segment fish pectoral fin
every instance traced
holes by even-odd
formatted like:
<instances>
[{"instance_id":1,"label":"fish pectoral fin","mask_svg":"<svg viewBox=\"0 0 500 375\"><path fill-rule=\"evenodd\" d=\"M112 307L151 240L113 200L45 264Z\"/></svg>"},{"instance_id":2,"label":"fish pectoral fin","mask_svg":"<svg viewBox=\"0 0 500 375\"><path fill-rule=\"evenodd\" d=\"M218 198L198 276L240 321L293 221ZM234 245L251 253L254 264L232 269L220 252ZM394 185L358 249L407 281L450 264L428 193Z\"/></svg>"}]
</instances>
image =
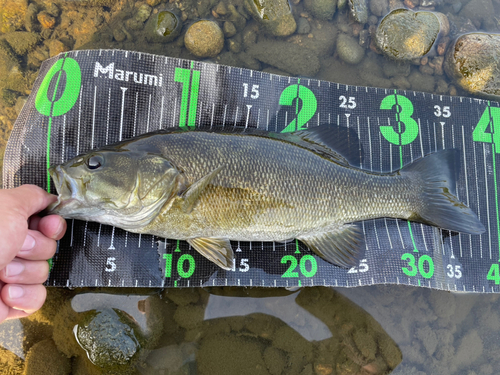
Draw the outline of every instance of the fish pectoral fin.
<instances>
[{"instance_id":1,"label":"fish pectoral fin","mask_svg":"<svg viewBox=\"0 0 500 375\"><path fill-rule=\"evenodd\" d=\"M233 262L234 256L232 248L229 239L213 238L195 238L193 239L188 239L187 242L197 251L202 255L222 268L226 270L231 270L233 266Z\"/></svg>"},{"instance_id":2,"label":"fish pectoral fin","mask_svg":"<svg viewBox=\"0 0 500 375\"><path fill-rule=\"evenodd\" d=\"M186 191L182 195L182 199L183 201L182 208L185 213L190 213L194 207L200 195L207 186L217 175L222 169L224 166L223 164L189 186Z\"/></svg>"},{"instance_id":3,"label":"fish pectoral fin","mask_svg":"<svg viewBox=\"0 0 500 375\"><path fill-rule=\"evenodd\" d=\"M341 226L338 230L313 236L299 237L297 238L304 243L318 255L329 262L342 267L347 268L358 265L359 261L362 257L364 253L364 237L361 229L358 224L349 224Z\"/></svg>"}]
</instances>

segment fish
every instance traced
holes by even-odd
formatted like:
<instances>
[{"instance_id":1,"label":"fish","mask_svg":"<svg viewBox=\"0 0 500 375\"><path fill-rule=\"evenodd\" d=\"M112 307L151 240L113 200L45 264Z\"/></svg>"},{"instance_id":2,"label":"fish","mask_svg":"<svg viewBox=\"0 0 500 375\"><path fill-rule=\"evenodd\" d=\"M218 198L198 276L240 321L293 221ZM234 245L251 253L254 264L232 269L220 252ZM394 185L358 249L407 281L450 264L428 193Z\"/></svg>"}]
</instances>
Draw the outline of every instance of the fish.
<instances>
[{"instance_id":1,"label":"fish","mask_svg":"<svg viewBox=\"0 0 500 375\"><path fill-rule=\"evenodd\" d=\"M459 168L459 151L455 149L441 150L418 159L398 170L385 173L378 173L353 166L353 155L359 152L359 147L353 149L341 127L323 125L290 133L276 133L259 130L187 130L172 128L148 133L82 154L62 164L50 167L49 172L58 193L58 201L49 207L49 213L61 215L65 218L99 222L133 232L186 241L199 253L225 270L232 269L234 256L230 241L270 241L283 242L297 239L326 261L343 268L348 268L357 264L364 251L364 238L360 221L378 218L397 218L421 223L453 231L476 235L483 233L486 229L473 211L456 197L455 189Z\"/></svg>"}]
</instances>

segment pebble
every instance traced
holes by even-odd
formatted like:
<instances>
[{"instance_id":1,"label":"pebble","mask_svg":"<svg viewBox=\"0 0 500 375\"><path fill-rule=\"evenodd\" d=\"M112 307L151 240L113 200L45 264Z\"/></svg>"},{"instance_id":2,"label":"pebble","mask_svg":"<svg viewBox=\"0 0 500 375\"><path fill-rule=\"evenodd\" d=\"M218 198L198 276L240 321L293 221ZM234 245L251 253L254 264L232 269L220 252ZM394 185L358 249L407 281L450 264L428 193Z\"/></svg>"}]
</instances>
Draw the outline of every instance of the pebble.
<instances>
[{"instance_id":1,"label":"pebble","mask_svg":"<svg viewBox=\"0 0 500 375\"><path fill-rule=\"evenodd\" d=\"M368 6L366 0L350 0L348 1L350 12L351 17L357 22L364 24L368 22L369 13L368 10Z\"/></svg>"},{"instance_id":2,"label":"pebble","mask_svg":"<svg viewBox=\"0 0 500 375\"><path fill-rule=\"evenodd\" d=\"M224 34L226 37L230 37L234 36L237 32L235 25L230 21L225 21L223 25L223 30Z\"/></svg>"},{"instance_id":3,"label":"pebble","mask_svg":"<svg viewBox=\"0 0 500 375\"><path fill-rule=\"evenodd\" d=\"M50 29L54 28L56 21L55 17L54 17L47 12L45 11L41 11L37 16L38 21L39 21L43 28Z\"/></svg>"},{"instance_id":4,"label":"pebble","mask_svg":"<svg viewBox=\"0 0 500 375\"><path fill-rule=\"evenodd\" d=\"M302 17L301 16L298 20L297 25L297 33L300 34L308 34L311 30L311 26L309 22L306 18Z\"/></svg>"},{"instance_id":5,"label":"pebble","mask_svg":"<svg viewBox=\"0 0 500 375\"><path fill-rule=\"evenodd\" d=\"M294 18L291 12L291 9L288 0L261 0L257 1L253 0L244 0L245 8L252 16L264 29L268 33L275 36L287 36L293 34L295 31L297 26Z\"/></svg>"},{"instance_id":6,"label":"pebble","mask_svg":"<svg viewBox=\"0 0 500 375\"><path fill-rule=\"evenodd\" d=\"M346 34L342 33L338 35L337 41L337 45L336 50L339 57L341 59L348 64L355 65L361 62L364 56L364 49L361 47L356 39Z\"/></svg>"},{"instance_id":7,"label":"pebble","mask_svg":"<svg viewBox=\"0 0 500 375\"><path fill-rule=\"evenodd\" d=\"M381 51L388 57L398 60L412 60L423 56L428 53L438 36L440 29L440 22L437 16L430 12L415 12L405 9L397 9L388 14L381 22L377 28L375 36L376 42Z\"/></svg>"},{"instance_id":8,"label":"pebble","mask_svg":"<svg viewBox=\"0 0 500 375\"><path fill-rule=\"evenodd\" d=\"M189 52L198 57L215 57L221 52L224 45L224 34L216 22L205 20L197 22L190 26L185 35L184 40L185 45Z\"/></svg>"},{"instance_id":9,"label":"pebble","mask_svg":"<svg viewBox=\"0 0 500 375\"><path fill-rule=\"evenodd\" d=\"M336 1L328 0L304 0L304 5L307 10L315 17L322 20L331 20L336 10Z\"/></svg>"}]
</instances>

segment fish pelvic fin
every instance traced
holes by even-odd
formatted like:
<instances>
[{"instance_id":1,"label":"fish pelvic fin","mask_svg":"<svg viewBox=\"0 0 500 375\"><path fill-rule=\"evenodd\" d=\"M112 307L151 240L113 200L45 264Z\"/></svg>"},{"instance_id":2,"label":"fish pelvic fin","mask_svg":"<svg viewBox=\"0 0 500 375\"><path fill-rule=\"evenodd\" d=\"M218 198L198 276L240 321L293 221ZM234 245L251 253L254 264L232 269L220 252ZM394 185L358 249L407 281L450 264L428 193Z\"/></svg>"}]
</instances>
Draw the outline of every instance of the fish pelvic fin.
<instances>
[{"instance_id":1,"label":"fish pelvic fin","mask_svg":"<svg viewBox=\"0 0 500 375\"><path fill-rule=\"evenodd\" d=\"M197 251L206 258L226 270L231 270L233 266L234 255L229 239L211 238L193 238L186 241Z\"/></svg>"},{"instance_id":2,"label":"fish pelvic fin","mask_svg":"<svg viewBox=\"0 0 500 375\"><path fill-rule=\"evenodd\" d=\"M412 176L420 180L422 187L419 201L415 208L415 211L408 218L408 220L421 222L448 230L471 234L480 234L485 232L485 227L480 221L476 214L456 197L455 187L460 164L459 151L455 149L448 149L431 154L405 167L401 170L401 174L408 173L416 174L419 176Z\"/></svg>"},{"instance_id":3,"label":"fish pelvic fin","mask_svg":"<svg viewBox=\"0 0 500 375\"><path fill-rule=\"evenodd\" d=\"M217 176L219 172L223 169L224 165L223 164L189 186L186 191L182 195L183 204L182 202L182 208L185 213L190 213L194 207L200 195L211 181Z\"/></svg>"},{"instance_id":4,"label":"fish pelvic fin","mask_svg":"<svg viewBox=\"0 0 500 375\"><path fill-rule=\"evenodd\" d=\"M298 237L298 239L304 243L313 251L318 255L329 262L344 268L349 268L358 265L359 261L364 256L364 237L359 224L346 224L341 226L335 231L324 233L318 235Z\"/></svg>"}]
</instances>

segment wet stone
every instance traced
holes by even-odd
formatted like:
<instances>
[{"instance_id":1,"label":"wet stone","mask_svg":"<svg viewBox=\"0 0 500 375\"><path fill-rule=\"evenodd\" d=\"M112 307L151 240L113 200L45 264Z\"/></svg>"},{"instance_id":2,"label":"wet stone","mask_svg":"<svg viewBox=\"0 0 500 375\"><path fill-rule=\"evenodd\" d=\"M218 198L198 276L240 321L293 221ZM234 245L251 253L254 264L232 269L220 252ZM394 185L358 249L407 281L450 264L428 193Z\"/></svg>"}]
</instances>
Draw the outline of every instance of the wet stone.
<instances>
[{"instance_id":1,"label":"wet stone","mask_svg":"<svg viewBox=\"0 0 500 375\"><path fill-rule=\"evenodd\" d=\"M445 58L444 65L444 69L449 78L462 88L469 92L484 95L500 95L500 35L496 34L475 33L471 33L459 37L456 41L449 46Z\"/></svg>"},{"instance_id":2,"label":"wet stone","mask_svg":"<svg viewBox=\"0 0 500 375\"><path fill-rule=\"evenodd\" d=\"M381 51L388 57L398 60L410 60L421 57L428 53L436 40L440 31L440 20L431 12L415 12L404 9L397 9L388 14L381 22L377 29L375 34L376 42Z\"/></svg>"},{"instance_id":3,"label":"wet stone","mask_svg":"<svg viewBox=\"0 0 500 375\"><path fill-rule=\"evenodd\" d=\"M297 26L297 33L300 34L307 34L311 31L311 27L309 21L305 18L301 17L298 19Z\"/></svg>"},{"instance_id":4,"label":"wet stone","mask_svg":"<svg viewBox=\"0 0 500 375\"><path fill-rule=\"evenodd\" d=\"M0 32L7 33L18 30L22 28L28 7L28 0L0 0Z\"/></svg>"},{"instance_id":5,"label":"wet stone","mask_svg":"<svg viewBox=\"0 0 500 375\"><path fill-rule=\"evenodd\" d=\"M138 353L140 349L140 345L135 332L132 321L126 315L115 309L106 309L99 311L94 310L90 313L83 322L77 325L74 330L76 339L80 345L87 353L89 359L94 365L105 368L120 365L127 365Z\"/></svg>"},{"instance_id":6,"label":"wet stone","mask_svg":"<svg viewBox=\"0 0 500 375\"><path fill-rule=\"evenodd\" d=\"M297 26L294 18L291 12L291 9L288 0L244 0L245 7L256 21L269 33L275 36L288 36L295 32Z\"/></svg>"},{"instance_id":7,"label":"wet stone","mask_svg":"<svg viewBox=\"0 0 500 375\"><path fill-rule=\"evenodd\" d=\"M182 21L175 13L170 11L164 10L155 15L151 17L147 24L146 29L147 34L148 32L147 40L150 42L166 43L172 41L179 36L182 26Z\"/></svg>"},{"instance_id":8,"label":"wet stone","mask_svg":"<svg viewBox=\"0 0 500 375\"><path fill-rule=\"evenodd\" d=\"M307 10L312 13L313 17L323 20L328 20L332 19L334 14L335 14L337 2L336 0L304 0L304 5Z\"/></svg>"},{"instance_id":9,"label":"wet stone","mask_svg":"<svg viewBox=\"0 0 500 375\"><path fill-rule=\"evenodd\" d=\"M237 31L236 28L232 22L228 21L226 21L225 23L224 21L223 29L224 35L227 37L231 37L235 35Z\"/></svg>"},{"instance_id":10,"label":"wet stone","mask_svg":"<svg viewBox=\"0 0 500 375\"><path fill-rule=\"evenodd\" d=\"M37 16L37 18L43 28L47 29L51 29L55 27L56 22L56 18L45 11L41 11Z\"/></svg>"},{"instance_id":11,"label":"wet stone","mask_svg":"<svg viewBox=\"0 0 500 375\"><path fill-rule=\"evenodd\" d=\"M339 57L345 62L349 64L355 65L361 62L364 56L364 49L361 47L356 39L346 34L342 33L338 35L337 41L337 45L336 50Z\"/></svg>"},{"instance_id":12,"label":"wet stone","mask_svg":"<svg viewBox=\"0 0 500 375\"><path fill-rule=\"evenodd\" d=\"M197 22L190 26L185 35L184 40L186 48L194 55L198 57L215 57L221 52L224 45L224 34L216 22L212 21L203 20Z\"/></svg>"},{"instance_id":13,"label":"wet stone","mask_svg":"<svg viewBox=\"0 0 500 375\"><path fill-rule=\"evenodd\" d=\"M366 0L349 0L348 3L351 17L357 22L364 24L368 22L369 13L368 12L368 6Z\"/></svg>"}]
</instances>

